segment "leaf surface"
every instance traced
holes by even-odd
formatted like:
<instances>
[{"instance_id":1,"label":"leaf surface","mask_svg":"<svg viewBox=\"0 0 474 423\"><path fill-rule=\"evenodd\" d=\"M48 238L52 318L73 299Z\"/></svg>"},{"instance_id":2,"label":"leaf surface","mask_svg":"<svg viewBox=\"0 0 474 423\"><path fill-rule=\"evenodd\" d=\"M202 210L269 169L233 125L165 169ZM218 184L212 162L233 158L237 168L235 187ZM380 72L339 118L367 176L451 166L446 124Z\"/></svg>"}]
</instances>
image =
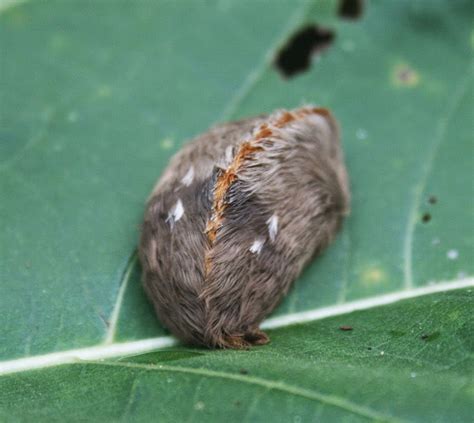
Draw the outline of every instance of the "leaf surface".
<instances>
[{"instance_id":1,"label":"leaf surface","mask_svg":"<svg viewBox=\"0 0 474 423\"><path fill-rule=\"evenodd\" d=\"M215 123L309 102L329 107L339 119L352 189L352 213L335 243L305 271L267 325L278 326L310 319L338 314L367 299L367 307L383 304L387 294L400 298L472 285L474 234L474 188L471 182L473 169L472 8L469 1L369 1L361 19L350 21L337 17L337 1L226 2L74 1L0 2L0 220L0 269L2 281L0 300L0 373L15 360L32 360L41 368L42 357L79 349L112 348L165 335L142 292L135 250L145 199L169 159L186 141ZM177 355L188 366L226 373L229 363L258 368L263 362L269 363L256 378L334 397L390 417L422 419L421 408L410 402L418 395L450 396L461 404L459 417L467 405L462 375L441 372L457 354L444 342L430 366L422 367L428 378L419 386L407 376L409 362L425 359L425 349L390 338L407 361L383 361L374 369L351 350L350 344L332 348L316 330L327 322L275 330L272 346L248 354L181 349L149 356L152 363ZM154 394L171 420L178 412L178 395L199 402L200 389L205 390L204 410L182 409L190 419L199 419L199 411L215 416L233 412L231 396L246 398L239 412L264 419L259 409L284 413L297 409L302 422L318 409L326 417L364 418L342 408L266 385L193 373L150 371L140 367L77 364L10 375L0 394L11 399L22 383L36 387L54 402L43 406L45 419L60 419L53 411L69 403L64 413L77 413L73 398L113 382L115 387L102 399L106 413L144 418L151 386L160 386ZM314 59L308 71L285 80L273 65L275 55L296 30L311 22L335 31L334 43ZM464 311L465 295L451 293L447 309L430 307L422 297L402 304L406 319L415 321L422 303L437 322L446 313ZM391 393L406 407L406 413L376 402ZM317 371L311 359L324 344L325 370ZM455 416L453 406L443 402L432 405L442 416ZM353 365L347 385L345 381L338 350ZM356 314L374 325L383 307ZM29 412L17 402L17 408L3 408L20 419ZM418 387L399 397L406 380ZM355 394L356 380L366 381L359 397ZM63 381L54 395L46 386ZM225 396L228 408L210 399ZM398 305L386 306L394 318ZM464 371L473 363L462 356ZM73 386L68 380L77 376L81 382ZM166 391L168 377L173 390Z\"/></svg>"},{"instance_id":2,"label":"leaf surface","mask_svg":"<svg viewBox=\"0 0 474 423\"><path fill-rule=\"evenodd\" d=\"M0 397L0 408L5 416L38 421L63 421L64 416L75 421L224 421L384 421L469 421L472 414L474 344L472 306L474 300L473 289L433 295L311 323L271 331L272 344L249 351L214 351L180 348L120 359L70 364L46 369L7 375L0 379ZM352 326L352 331L341 331L340 326Z\"/></svg>"}]
</instances>

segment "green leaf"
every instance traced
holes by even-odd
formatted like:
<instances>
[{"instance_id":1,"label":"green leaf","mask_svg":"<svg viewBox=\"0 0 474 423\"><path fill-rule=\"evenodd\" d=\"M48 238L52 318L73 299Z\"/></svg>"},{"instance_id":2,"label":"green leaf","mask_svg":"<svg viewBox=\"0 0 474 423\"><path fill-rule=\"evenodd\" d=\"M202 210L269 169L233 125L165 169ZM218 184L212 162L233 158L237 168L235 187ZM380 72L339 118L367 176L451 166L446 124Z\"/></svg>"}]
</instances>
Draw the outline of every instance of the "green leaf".
<instances>
[{"instance_id":1,"label":"green leaf","mask_svg":"<svg viewBox=\"0 0 474 423\"><path fill-rule=\"evenodd\" d=\"M235 418L248 412L248 419L313 420L317 411L327 420L390 417L412 420L459 420L465 420L473 390L464 379L472 366L470 352L466 291L439 295L442 300L435 308L426 294L474 286L474 248L473 126L472 55L474 47L473 14L469 0L370 1L360 20L343 20L337 16L337 0L279 1L77 1L67 0L19 1L0 1L0 273L2 279L0 305L0 415L14 420L43 419L118 419L121 415L145 419L160 412L163 419ZM142 291L135 249L145 199L172 154L191 138L214 123L282 108L294 108L307 101L329 107L340 121L352 188L352 213L335 243L303 273L287 298L264 325L272 330L272 346L245 352L191 350L183 347L110 364L78 364L47 368L79 358L95 360L143 353L173 344L156 319ZM273 66L275 54L296 30L312 22L335 31L335 42L312 62L310 70L285 80ZM329 328L350 316L372 331L366 334L374 348L388 341L396 355L389 359L358 354L361 330L332 333ZM424 340L407 339L407 324L421 318L435 322ZM146 359L150 366L165 360L200 372L165 371L136 367ZM300 326L287 326L367 308L372 310ZM398 305L372 308L410 297L420 297ZM411 372L423 372L423 378L409 378ZM242 365L250 375L234 371ZM236 375L223 379L214 372ZM451 400L430 401L430 395ZM24 404L38 404L38 412ZM92 403L84 398L94 391Z\"/></svg>"},{"instance_id":2,"label":"green leaf","mask_svg":"<svg viewBox=\"0 0 474 423\"><path fill-rule=\"evenodd\" d=\"M408 300L401 303L277 330L271 332L272 344L247 351L213 351L182 348L115 360L84 362L5 376L0 381L0 401L4 417L29 421L145 421L302 421L469 421L472 416L474 340L472 308L474 293L469 289ZM353 331L340 331L339 326L351 324Z\"/></svg>"}]
</instances>

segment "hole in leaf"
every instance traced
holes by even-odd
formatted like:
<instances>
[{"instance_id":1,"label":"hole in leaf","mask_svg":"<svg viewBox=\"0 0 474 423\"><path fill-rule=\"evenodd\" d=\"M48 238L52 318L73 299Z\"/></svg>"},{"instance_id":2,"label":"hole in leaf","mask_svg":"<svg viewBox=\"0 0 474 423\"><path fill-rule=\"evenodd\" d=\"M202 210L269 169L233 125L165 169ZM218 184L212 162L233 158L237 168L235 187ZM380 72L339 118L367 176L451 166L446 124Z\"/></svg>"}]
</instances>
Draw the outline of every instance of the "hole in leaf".
<instances>
[{"instance_id":1,"label":"hole in leaf","mask_svg":"<svg viewBox=\"0 0 474 423\"><path fill-rule=\"evenodd\" d=\"M364 0L340 0L339 5L339 9L338 13L340 17L347 19L356 19L360 18L363 12Z\"/></svg>"},{"instance_id":2,"label":"hole in leaf","mask_svg":"<svg viewBox=\"0 0 474 423\"><path fill-rule=\"evenodd\" d=\"M298 73L306 71L310 66L310 60L312 55L318 54L330 46L334 39L334 32L328 29L322 28L315 25L309 25L301 29L294 34L287 43L278 53L275 61L275 65L280 72L286 77L291 77Z\"/></svg>"},{"instance_id":3,"label":"hole in leaf","mask_svg":"<svg viewBox=\"0 0 474 423\"><path fill-rule=\"evenodd\" d=\"M364 4L364 0L340 0L338 13L341 18L350 19L357 19L361 17L363 13Z\"/></svg>"},{"instance_id":4,"label":"hole in leaf","mask_svg":"<svg viewBox=\"0 0 474 423\"><path fill-rule=\"evenodd\" d=\"M422 217L422 222L424 223L428 223L431 219L431 215L428 213L424 213Z\"/></svg>"},{"instance_id":5,"label":"hole in leaf","mask_svg":"<svg viewBox=\"0 0 474 423\"><path fill-rule=\"evenodd\" d=\"M433 195L432 195L428 198L428 202L431 204L436 204L437 202L437 197Z\"/></svg>"}]
</instances>

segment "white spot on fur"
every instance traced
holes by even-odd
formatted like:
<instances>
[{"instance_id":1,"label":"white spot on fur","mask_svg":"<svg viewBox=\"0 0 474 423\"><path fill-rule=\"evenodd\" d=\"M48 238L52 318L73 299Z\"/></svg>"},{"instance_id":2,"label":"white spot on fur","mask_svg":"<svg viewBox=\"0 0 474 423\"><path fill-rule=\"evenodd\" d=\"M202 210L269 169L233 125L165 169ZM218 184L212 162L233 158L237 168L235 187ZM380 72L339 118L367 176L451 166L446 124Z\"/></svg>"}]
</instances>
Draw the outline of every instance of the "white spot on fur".
<instances>
[{"instance_id":1,"label":"white spot on fur","mask_svg":"<svg viewBox=\"0 0 474 423\"><path fill-rule=\"evenodd\" d=\"M191 166L183 178L182 177L181 183L186 186L189 186L192 182L194 178L194 168L195 167Z\"/></svg>"},{"instance_id":2,"label":"white spot on fur","mask_svg":"<svg viewBox=\"0 0 474 423\"><path fill-rule=\"evenodd\" d=\"M226 148L225 153L225 160L227 163L231 163L233 159L233 147L230 145Z\"/></svg>"},{"instance_id":3,"label":"white spot on fur","mask_svg":"<svg viewBox=\"0 0 474 423\"><path fill-rule=\"evenodd\" d=\"M259 254L261 251L263 247L265 241L261 238L257 238L253 243L249 249L249 251L255 254Z\"/></svg>"},{"instance_id":4,"label":"white spot on fur","mask_svg":"<svg viewBox=\"0 0 474 423\"><path fill-rule=\"evenodd\" d=\"M170 211L166 220L166 222L170 223L171 228L173 228L175 223L181 219L184 214L184 208L181 199L179 199Z\"/></svg>"},{"instance_id":5,"label":"white spot on fur","mask_svg":"<svg viewBox=\"0 0 474 423\"><path fill-rule=\"evenodd\" d=\"M176 222L180 220L184 213L184 209L182 201L179 198L173 209L173 217Z\"/></svg>"},{"instance_id":6,"label":"white spot on fur","mask_svg":"<svg viewBox=\"0 0 474 423\"><path fill-rule=\"evenodd\" d=\"M268 227L269 235L272 242L275 241L278 230L278 216L274 213L266 222Z\"/></svg>"}]
</instances>

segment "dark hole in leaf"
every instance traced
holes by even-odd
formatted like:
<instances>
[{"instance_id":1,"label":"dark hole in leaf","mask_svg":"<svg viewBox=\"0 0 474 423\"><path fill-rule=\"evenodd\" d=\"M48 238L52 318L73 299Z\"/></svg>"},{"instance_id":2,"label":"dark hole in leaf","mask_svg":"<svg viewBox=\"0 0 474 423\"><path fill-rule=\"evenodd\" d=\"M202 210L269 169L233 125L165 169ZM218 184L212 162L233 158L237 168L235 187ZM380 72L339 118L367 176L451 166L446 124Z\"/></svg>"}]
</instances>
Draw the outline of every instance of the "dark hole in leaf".
<instances>
[{"instance_id":1,"label":"dark hole in leaf","mask_svg":"<svg viewBox=\"0 0 474 423\"><path fill-rule=\"evenodd\" d=\"M319 27L315 25L310 25L301 29L294 34L287 43L278 53L275 61L275 65L280 72L286 77L291 77L298 73L306 71L310 66L310 60L312 55L317 54L330 46L334 39L334 35L333 31Z\"/></svg>"},{"instance_id":2,"label":"dark hole in leaf","mask_svg":"<svg viewBox=\"0 0 474 423\"><path fill-rule=\"evenodd\" d=\"M427 223L431 220L431 216L430 213L424 213L422 217L422 221L423 223Z\"/></svg>"},{"instance_id":3,"label":"dark hole in leaf","mask_svg":"<svg viewBox=\"0 0 474 423\"><path fill-rule=\"evenodd\" d=\"M431 204L436 204L437 202L437 197L433 195L432 195L428 198L428 202Z\"/></svg>"},{"instance_id":4,"label":"dark hole in leaf","mask_svg":"<svg viewBox=\"0 0 474 423\"><path fill-rule=\"evenodd\" d=\"M242 367L239 371L239 373L243 375L247 375L249 373L247 369L243 368Z\"/></svg>"},{"instance_id":5,"label":"dark hole in leaf","mask_svg":"<svg viewBox=\"0 0 474 423\"><path fill-rule=\"evenodd\" d=\"M338 13L340 17L348 19L356 19L360 18L363 12L364 0L339 0L339 9Z\"/></svg>"}]
</instances>

